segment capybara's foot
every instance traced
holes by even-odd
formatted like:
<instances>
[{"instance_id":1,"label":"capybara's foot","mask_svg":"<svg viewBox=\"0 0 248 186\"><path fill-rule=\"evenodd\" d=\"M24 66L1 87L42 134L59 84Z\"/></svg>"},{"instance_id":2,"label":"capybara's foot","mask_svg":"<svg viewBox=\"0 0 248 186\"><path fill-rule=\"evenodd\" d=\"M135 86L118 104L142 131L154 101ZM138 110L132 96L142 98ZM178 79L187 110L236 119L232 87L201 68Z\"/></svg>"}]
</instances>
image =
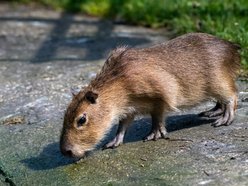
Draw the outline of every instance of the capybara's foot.
<instances>
[{"instance_id":1,"label":"capybara's foot","mask_svg":"<svg viewBox=\"0 0 248 186\"><path fill-rule=\"evenodd\" d=\"M152 140L156 141L158 139L162 138L166 138L167 131L166 130L164 126L162 127L158 128L160 129L155 129L151 131L151 132L148 136L144 138L144 141L148 141Z\"/></svg>"},{"instance_id":2,"label":"capybara's foot","mask_svg":"<svg viewBox=\"0 0 248 186\"><path fill-rule=\"evenodd\" d=\"M223 105L221 103L217 102L216 106L213 108L207 111L199 113L198 116L203 117L211 118L216 117L218 117L222 115L224 111Z\"/></svg>"},{"instance_id":3,"label":"capybara's foot","mask_svg":"<svg viewBox=\"0 0 248 186\"><path fill-rule=\"evenodd\" d=\"M234 114L236 106L236 96L235 98L230 100L227 104L224 104L224 111L222 117L221 117L215 121L212 125L212 126L217 127L224 125L229 125L233 122L234 118Z\"/></svg>"},{"instance_id":4,"label":"capybara's foot","mask_svg":"<svg viewBox=\"0 0 248 186\"><path fill-rule=\"evenodd\" d=\"M227 126L231 124L233 120L233 115L228 112L225 112L223 116L218 119L214 122L213 121L212 126L216 127L223 126Z\"/></svg>"},{"instance_id":5,"label":"capybara's foot","mask_svg":"<svg viewBox=\"0 0 248 186\"><path fill-rule=\"evenodd\" d=\"M121 145L123 143L123 139L124 135L123 137L119 135L117 135L113 140L103 146L103 149L113 148L112 149L117 147Z\"/></svg>"}]
</instances>

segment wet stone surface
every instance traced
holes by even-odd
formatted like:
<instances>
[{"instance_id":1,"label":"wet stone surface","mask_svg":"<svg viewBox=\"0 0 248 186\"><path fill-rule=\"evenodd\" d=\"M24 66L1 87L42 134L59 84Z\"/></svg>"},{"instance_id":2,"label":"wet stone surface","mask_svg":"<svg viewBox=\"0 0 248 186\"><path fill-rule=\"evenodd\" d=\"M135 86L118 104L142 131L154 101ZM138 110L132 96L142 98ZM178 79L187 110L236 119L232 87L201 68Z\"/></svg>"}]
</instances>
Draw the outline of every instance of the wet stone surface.
<instances>
[{"instance_id":1,"label":"wet stone surface","mask_svg":"<svg viewBox=\"0 0 248 186\"><path fill-rule=\"evenodd\" d=\"M125 144L116 149L102 151L99 149L95 151L88 157L77 162L62 156L59 151L59 137L62 124L64 110L71 98L70 88L86 86L99 70L109 51L118 45L127 45L139 47L146 46L166 40L163 31L122 25L87 17L66 14L48 10L0 4L0 150L0 185L248 185L248 81L238 81L239 91L239 105L234 123L226 127L212 128L208 121L198 118L196 114L214 105L212 102L205 103L189 110L184 110L179 113L172 113L167 119L169 131L169 139L143 143L142 138L148 134L151 126L149 118L137 118L129 130L125 139ZM115 126L104 141L113 138L116 128Z\"/></svg>"}]
</instances>

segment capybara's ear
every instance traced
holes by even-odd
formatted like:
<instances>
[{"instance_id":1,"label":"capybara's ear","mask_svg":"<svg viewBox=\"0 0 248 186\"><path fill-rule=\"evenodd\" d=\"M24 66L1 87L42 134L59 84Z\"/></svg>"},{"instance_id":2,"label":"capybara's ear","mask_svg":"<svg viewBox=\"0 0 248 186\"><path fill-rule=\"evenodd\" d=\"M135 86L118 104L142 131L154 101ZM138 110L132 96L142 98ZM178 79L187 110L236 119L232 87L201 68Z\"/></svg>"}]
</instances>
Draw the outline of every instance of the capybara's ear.
<instances>
[{"instance_id":1,"label":"capybara's ear","mask_svg":"<svg viewBox=\"0 0 248 186\"><path fill-rule=\"evenodd\" d=\"M88 91L85 95L86 100L90 102L91 104L95 104L98 97L98 94L91 91Z\"/></svg>"},{"instance_id":2,"label":"capybara's ear","mask_svg":"<svg viewBox=\"0 0 248 186\"><path fill-rule=\"evenodd\" d=\"M81 89L77 87L71 87L70 90L73 96L75 96L79 93Z\"/></svg>"}]
</instances>

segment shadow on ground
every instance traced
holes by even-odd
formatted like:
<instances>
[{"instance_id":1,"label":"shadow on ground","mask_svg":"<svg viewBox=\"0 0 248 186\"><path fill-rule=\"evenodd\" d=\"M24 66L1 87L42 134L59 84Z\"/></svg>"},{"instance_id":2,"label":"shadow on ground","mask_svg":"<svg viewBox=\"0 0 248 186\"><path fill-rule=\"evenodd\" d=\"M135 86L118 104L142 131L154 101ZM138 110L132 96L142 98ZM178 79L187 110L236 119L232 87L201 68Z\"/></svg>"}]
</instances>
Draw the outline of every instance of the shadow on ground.
<instances>
[{"instance_id":1,"label":"shadow on ground","mask_svg":"<svg viewBox=\"0 0 248 186\"><path fill-rule=\"evenodd\" d=\"M1 56L0 61L14 61L19 60L29 61L32 63L39 63L58 60L63 61L69 60L72 61L84 60L89 61L106 58L107 54L114 48L119 45L124 45L133 46L150 43L151 41L147 38L143 37L139 35L135 36L127 33L118 33L114 32L114 25L112 22L103 20L76 20L73 14L61 13L60 18L38 17L20 17L22 16L14 17L0 17L0 23L11 23L27 25L27 27L31 25L35 26L40 25L52 26L50 30L43 28L45 33L42 39L41 35L35 36L36 32L29 35L29 40L35 39L31 44L33 44L35 50L29 52L25 57L21 50L18 58L5 57ZM20 40L18 45L23 45L23 47L28 44L22 44L22 42L28 43L31 41L22 41L17 36L16 40ZM10 48L12 50L17 47L7 43L6 48ZM37 37L42 40L37 41ZM26 48L31 48L33 47L26 46ZM15 40L14 36L11 40ZM32 56L28 56L31 52ZM74 34L71 34L73 29ZM18 57L18 51L16 53Z\"/></svg>"},{"instance_id":2,"label":"shadow on ground","mask_svg":"<svg viewBox=\"0 0 248 186\"><path fill-rule=\"evenodd\" d=\"M52 169L70 164L75 162L75 160L69 158L63 157L59 150L59 142L55 142L48 145L42 151L39 156L25 159L21 161L32 170L43 170ZM195 114L189 114L185 115L173 116L168 117L167 121L168 128L168 132L171 132L183 129L211 123L211 120L204 119ZM128 130L125 138L124 143L129 143L133 142L142 141L145 136L149 134L151 127L150 119L145 118L135 121ZM109 133L105 139L98 145L97 150L100 150L103 145L114 137L117 129L116 125Z\"/></svg>"},{"instance_id":3,"label":"shadow on ground","mask_svg":"<svg viewBox=\"0 0 248 186\"><path fill-rule=\"evenodd\" d=\"M31 169L34 170L45 170L52 169L70 164L74 162L74 160L64 157L60 152L59 148L59 144L57 141L56 143L52 143L47 145L39 155L40 156L34 157L36 156L26 159L22 160L21 163L23 163Z\"/></svg>"}]
</instances>

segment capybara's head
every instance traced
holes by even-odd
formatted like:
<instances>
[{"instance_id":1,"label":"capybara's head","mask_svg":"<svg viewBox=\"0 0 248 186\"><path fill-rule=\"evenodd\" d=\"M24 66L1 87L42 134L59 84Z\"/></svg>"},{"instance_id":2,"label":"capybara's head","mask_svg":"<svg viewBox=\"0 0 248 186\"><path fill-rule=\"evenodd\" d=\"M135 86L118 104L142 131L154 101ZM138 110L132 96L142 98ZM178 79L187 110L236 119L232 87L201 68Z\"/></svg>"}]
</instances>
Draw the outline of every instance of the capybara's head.
<instances>
[{"instance_id":1,"label":"capybara's head","mask_svg":"<svg viewBox=\"0 0 248 186\"><path fill-rule=\"evenodd\" d=\"M67 155L65 156L80 158L84 156L86 152L92 150L95 146L104 136L104 135L109 129L108 125L111 120L108 111L106 107L101 107L101 99L98 94L90 90L81 91L77 94L73 96L73 98L66 111L64 116L64 120L62 132L60 142L60 147L62 154Z\"/></svg>"}]
</instances>

